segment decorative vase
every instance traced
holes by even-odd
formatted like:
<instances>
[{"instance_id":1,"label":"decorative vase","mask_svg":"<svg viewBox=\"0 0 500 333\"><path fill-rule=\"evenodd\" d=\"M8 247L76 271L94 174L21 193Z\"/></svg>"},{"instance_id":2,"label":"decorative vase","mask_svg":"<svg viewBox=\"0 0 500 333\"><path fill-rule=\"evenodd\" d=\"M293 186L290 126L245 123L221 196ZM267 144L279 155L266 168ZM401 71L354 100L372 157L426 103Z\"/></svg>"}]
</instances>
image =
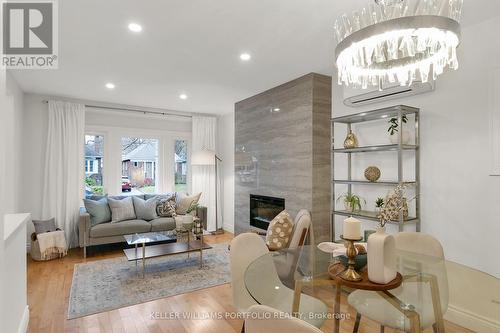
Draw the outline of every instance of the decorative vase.
<instances>
[{"instance_id":1,"label":"decorative vase","mask_svg":"<svg viewBox=\"0 0 500 333\"><path fill-rule=\"evenodd\" d=\"M403 129L402 138L402 144L409 144L410 142L410 132L407 130ZM395 132L393 135L389 135L390 142L393 144L398 144L399 136L399 132Z\"/></svg>"},{"instance_id":2,"label":"decorative vase","mask_svg":"<svg viewBox=\"0 0 500 333\"><path fill-rule=\"evenodd\" d=\"M370 235L367 242L368 250L367 248L368 256L368 277L371 282L382 284L386 284L395 279L397 275L396 264L395 239L392 235L387 234L385 231L385 227L379 227L376 232Z\"/></svg>"},{"instance_id":3,"label":"decorative vase","mask_svg":"<svg viewBox=\"0 0 500 333\"><path fill-rule=\"evenodd\" d=\"M364 174L365 178L371 182L375 182L380 178L381 174L381 172L379 168L375 166L370 166L366 168Z\"/></svg>"},{"instance_id":4,"label":"decorative vase","mask_svg":"<svg viewBox=\"0 0 500 333\"><path fill-rule=\"evenodd\" d=\"M344 148L349 149L358 147L358 141L352 130L347 134L347 136L344 142Z\"/></svg>"}]
</instances>

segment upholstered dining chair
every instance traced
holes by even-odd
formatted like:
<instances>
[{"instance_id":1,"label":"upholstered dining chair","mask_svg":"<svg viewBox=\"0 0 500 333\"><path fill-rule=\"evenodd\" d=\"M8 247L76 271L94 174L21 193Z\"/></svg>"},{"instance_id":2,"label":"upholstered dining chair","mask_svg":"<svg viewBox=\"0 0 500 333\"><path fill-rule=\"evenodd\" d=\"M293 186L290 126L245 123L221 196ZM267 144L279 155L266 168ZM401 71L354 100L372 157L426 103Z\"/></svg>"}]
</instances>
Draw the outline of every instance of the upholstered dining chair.
<instances>
[{"instance_id":1,"label":"upholstered dining chair","mask_svg":"<svg viewBox=\"0 0 500 333\"><path fill-rule=\"evenodd\" d=\"M280 278L284 283L290 287L294 287L289 283L293 283L297 269L298 262L302 253L299 248L306 244L314 244L314 235L312 227L312 220L310 212L306 209L302 209L297 214L294 220L294 225L291 238L287 248L282 251L286 253L285 254L276 259L275 262L277 271Z\"/></svg>"},{"instance_id":2,"label":"upholstered dining chair","mask_svg":"<svg viewBox=\"0 0 500 333\"><path fill-rule=\"evenodd\" d=\"M444 253L441 244L432 236L417 232L402 232L395 235L396 250L437 259L434 261L440 264L435 267L419 267L418 259L405 264L405 258L401 259L400 265L410 265L409 270L417 271L421 268L423 276L405 276L405 267L400 267L400 271L403 275L403 284L398 288L391 290L392 294L405 302L407 307L411 304L419 315L422 330L432 326L435 332L444 333L443 315L448 307L448 285L444 260ZM403 316L401 311L392 305L382 296L374 292L361 290L357 290L348 295L348 302L357 312L356 320L353 332L357 332L362 315L381 324L381 333L386 326L402 331L409 331L410 322Z\"/></svg>"},{"instance_id":3,"label":"upholstered dining chair","mask_svg":"<svg viewBox=\"0 0 500 333\"><path fill-rule=\"evenodd\" d=\"M233 304L238 312L246 313L251 306L258 304L246 288L245 283L245 272L247 268L252 262L258 258L263 257L265 265L262 268L262 273L259 277L259 284L266 286L271 286L277 290L276 297L269 301L272 304L265 304L284 312L291 314L294 297L294 291L283 284L277 273L273 258L269 255L264 257L263 256L270 253L263 239L258 235L254 233L243 233L234 238L231 242L230 258L231 284L233 296ZM321 301L308 295L302 294L300 297L300 302L299 313L327 313L327 306ZM310 324L319 327L323 324L326 316L305 316Z\"/></svg>"},{"instance_id":4,"label":"upholstered dining chair","mask_svg":"<svg viewBox=\"0 0 500 333\"><path fill-rule=\"evenodd\" d=\"M245 322L246 333L273 333L277 332L288 333L322 333L322 331L302 320L293 317L273 308L262 305L254 305L249 308L249 315Z\"/></svg>"}]
</instances>

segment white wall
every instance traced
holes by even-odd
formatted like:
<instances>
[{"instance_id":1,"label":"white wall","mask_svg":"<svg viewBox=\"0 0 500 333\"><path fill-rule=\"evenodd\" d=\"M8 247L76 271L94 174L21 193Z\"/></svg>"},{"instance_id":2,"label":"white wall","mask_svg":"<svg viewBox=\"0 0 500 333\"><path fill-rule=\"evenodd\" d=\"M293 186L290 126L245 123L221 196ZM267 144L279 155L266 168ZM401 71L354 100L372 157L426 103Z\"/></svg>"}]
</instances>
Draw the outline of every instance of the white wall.
<instances>
[{"instance_id":1,"label":"white wall","mask_svg":"<svg viewBox=\"0 0 500 333\"><path fill-rule=\"evenodd\" d=\"M24 331L27 324L26 263L25 265L26 256L24 250L26 242L25 222L21 223L23 227L7 233L3 230L8 226L12 225L11 220L7 221L5 214L20 212L20 198L22 198L22 175L21 171L22 135L21 127L22 123L22 100L23 94L10 74L2 70L0 76L0 123L2 127L0 133L0 140L2 144L0 150L0 219L1 223L0 228L0 321L2 329L11 332Z\"/></svg>"},{"instance_id":2,"label":"white wall","mask_svg":"<svg viewBox=\"0 0 500 333\"><path fill-rule=\"evenodd\" d=\"M223 183L221 197L223 208L222 212L223 218L223 226L226 231L234 232L234 132L234 112L232 112L219 117L218 120L218 153L223 161L222 164L221 179Z\"/></svg>"},{"instance_id":3,"label":"white wall","mask_svg":"<svg viewBox=\"0 0 500 333\"><path fill-rule=\"evenodd\" d=\"M490 176L491 157L489 132L490 124L489 113L493 107L493 96L500 96L500 91L493 90L493 72L500 70L500 45L497 34L500 23L500 17L476 25L463 28L459 54L460 68L456 71L448 71L437 80L436 92L367 107L350 108L343 105L342 87L333 85L333 116L339 116L397 104L404 104L421 108L421 154L421 209L422 231L436 237L443 243L446 259L463 265L449 265L450 301L449 318L476 331L488 332L500 329L500 318L491 316L492 313L500 314L499 284L500 268L496 256L500 251L500 220L498 216L498 205L500 197L500 177ZM477 283L479 274L466 266L491 274L488 284ZM471 290L466 299L462 297L464 285ZM346 172L341 167L337 166L336 172ZM356 165L360 170L367 165ZM390 167L384 164L383 172ZM365 130L374 131L368 126ZM379 163L386 163L380 158ZM385 131L387 126L380 128ZM494 284L496 288L490 289Z\"/></svg>"}]
</instances>

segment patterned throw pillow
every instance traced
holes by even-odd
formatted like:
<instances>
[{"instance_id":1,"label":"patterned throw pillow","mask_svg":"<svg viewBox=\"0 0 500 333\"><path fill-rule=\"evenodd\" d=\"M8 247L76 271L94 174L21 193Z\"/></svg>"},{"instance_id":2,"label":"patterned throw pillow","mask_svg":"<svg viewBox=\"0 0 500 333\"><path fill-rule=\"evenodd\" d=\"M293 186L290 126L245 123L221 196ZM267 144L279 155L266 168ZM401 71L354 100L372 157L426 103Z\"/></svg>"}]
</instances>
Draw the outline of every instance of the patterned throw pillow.
<instances>
[{"instance_id":1,"label":"patterned throw pillow","mask_svg":"<svg viewBox=\"0 0 500 333\"><path fill-rule=\"evenodd\" d=\"M201 192L199 193L191 196L179 194L176 197L176 213L182 215L184 215L188 213L188 212L192 207L193 206L197 204L199 200L202 193Z\"/></svg>"},{"instance_id":2,"label":"patterned throw pillow","mask_svg":"<svg viewBox=\"0 0 500 333\"><path fill-rule=\"evenodd\" d=\"M267 231L266 238L266 244L270 250L279 250L287 247L292 234L294 222L290 215L285 211L281 211L270 223Z\"/></svg>"},{"instance_id":3,"label":"patterned throw pillow","mask_svg":"<svg viewBox=\"0 0 500 333\"><path fill-rule=\"evenodd\" d=\"M176 205L175 200L171 199L166 199L168 200L160 200L156 208L156 211L159 217L174 217L177 215L176 212Z\"/></svg>"}]
</instances>

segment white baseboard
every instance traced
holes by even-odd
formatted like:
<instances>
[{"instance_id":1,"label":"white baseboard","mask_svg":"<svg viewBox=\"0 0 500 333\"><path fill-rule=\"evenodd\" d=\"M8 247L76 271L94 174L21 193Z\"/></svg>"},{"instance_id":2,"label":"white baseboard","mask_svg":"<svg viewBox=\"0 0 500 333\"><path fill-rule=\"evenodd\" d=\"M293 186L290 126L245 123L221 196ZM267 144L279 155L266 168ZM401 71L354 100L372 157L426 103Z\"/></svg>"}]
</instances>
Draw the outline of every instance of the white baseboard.
<instances>
[{"instance_id":1,"label":"white baseboard","mask_svg":"<svg viewBox=\"0 0 500 333\"><path fill-rule=\"evenodd\" d=\"M456 306L450 304L447 312L445 315L445 319L456 324L476 332L485 333L491 333L500 332L500 322L491 319Z\"/></svg>"},{"instance_id":2,"label":"white baseboard","mask_svg":"<svg viewBox=\"0 0 500 333\"><path fill-rule=\"evenodd\" d=\"M232 224L224 224L223 227L224 230L231 233L234 233L234 225Z\"/></svg>"},{"instance_id":3,"label":"white baseboard","mask_svg":"<svg viewBox=\"0 0 500 333\"><path fill-rule=\"evenodd\" d=\"M26 305L23 315L19 324L18 331L18 333L26 333L28 328L29 320L29 307L30 306Z\"/></svg>"}]
</instances>

